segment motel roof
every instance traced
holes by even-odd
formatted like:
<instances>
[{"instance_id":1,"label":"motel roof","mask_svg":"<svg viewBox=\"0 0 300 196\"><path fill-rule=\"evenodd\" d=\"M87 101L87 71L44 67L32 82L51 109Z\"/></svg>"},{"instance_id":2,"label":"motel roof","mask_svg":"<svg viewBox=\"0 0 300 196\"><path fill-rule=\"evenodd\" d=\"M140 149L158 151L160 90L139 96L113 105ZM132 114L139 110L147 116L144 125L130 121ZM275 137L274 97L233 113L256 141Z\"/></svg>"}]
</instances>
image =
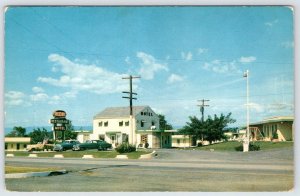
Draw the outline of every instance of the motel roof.
<instances>
[{"instance_id":1,"label":"motel roof","mask_svg":"<svg viewBox=\"0 0 300 196\"><path fill-rule=\"evenodd\" d=\"M285 122L292 122L294 121L294 117L292 116L276 116L278 117L273 117L265 119L259 122L249 124L252 125L257 125L270 123Z\"/></svg>"},{"instance_id":2,"label":"motel roof","mask_svg":"<svg viewBox=\"0 0 300 196\"><path fill-rule=\"evenodd\" d=\"M30 137L5 137L5 142L10 143L30 143L31 139Z\"/></svg>"},{"instance_id":3,"label":"motel roof","mask_svg":"<svg viewBox=\"0 0 300 196\"><path fill-rule=\"evenodd\" d=\"M120 118L129 117L130 115L130 110L129 106L127 107L109 107L105 109L99 113L94 116L94 119L113 118ZM133 116L135 116L143 110L150 106L133 106Z\"/></svg>"}]
</instances>

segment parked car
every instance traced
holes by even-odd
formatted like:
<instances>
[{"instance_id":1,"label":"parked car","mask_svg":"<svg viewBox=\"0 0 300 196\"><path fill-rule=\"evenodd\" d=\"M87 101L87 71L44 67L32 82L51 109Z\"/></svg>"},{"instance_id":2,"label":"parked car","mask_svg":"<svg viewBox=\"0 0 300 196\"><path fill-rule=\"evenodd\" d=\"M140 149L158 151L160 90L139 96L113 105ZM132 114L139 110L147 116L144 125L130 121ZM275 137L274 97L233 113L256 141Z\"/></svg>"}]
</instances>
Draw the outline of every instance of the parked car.
<instances>
[{"instance_id":1,"label":"parked car","mask_svg":"<svg viewBox=\"0 0 300 196\"><path fill-rule=\"evenodd\" d=\"M58 144L56 144L53 149L55 151L63 151L72 149L74 145L76 145L80 143L79 141L75 140L67 140L62 143Z\"/></svg>"},{"instance_id":2,"label":"parked car","mask_svg":"<svg viewBox=\"0 0 300 196\"><path fill-rule=\"evenodd\" d=\"M54 146L54 144L50 141L48 139L44 139L43 142L39 142L36 144L27 145L26 149L27 149L28 152L37 151L52 150Z\"/></svg>"},{"instance_id":3,"label":"parked car","mask_svg":"<svg viewBox=\"0 0 300 196\"><path fill-rule=\"evenodd\" d=\"M99 140L98 145L99 145L98 148L99 152L101 150L106 150L112 148L112 144L105 142L107 141Z\"/></svg>"},{"instance_id":4,"label":"parked car","mask_svg":"<svg viewBox=\"0 0 300 196\"><path fill-rule=\"evenodd\" d=\"M107 149L112 147L112 145L102 140L88 140L84 143L77 144L73 146L72 150L76 151L90 149L107 150Z\"/></svg>"}]
</instances>

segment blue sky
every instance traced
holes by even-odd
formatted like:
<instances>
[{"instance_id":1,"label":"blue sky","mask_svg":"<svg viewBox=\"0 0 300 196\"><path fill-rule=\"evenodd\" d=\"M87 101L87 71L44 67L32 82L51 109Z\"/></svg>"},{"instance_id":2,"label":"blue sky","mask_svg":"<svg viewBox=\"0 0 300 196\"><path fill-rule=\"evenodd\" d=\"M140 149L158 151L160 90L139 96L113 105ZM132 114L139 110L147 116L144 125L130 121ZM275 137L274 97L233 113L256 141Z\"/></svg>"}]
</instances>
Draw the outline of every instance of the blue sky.
<instances>
[{"instance_id":1,"label":"blue sky","mask_svg":"<svg viewBox=\"0 0 300 196\"><path fill-rule=\"evenodd\" d=\"M5 127L20 126L46 126L54 110L61 109L67 111L67 117L76 125L91 125L93 116L105 108L113 106L128 106L128 100L122 98L122 91L129 88L128 81L121 78L129 74L142 76L140 80L134 80L134 90L138 95L134 105L150 105L157 113L164 114L169 122L176 126L184 125L190 115L200 116L197 99L209 99L209 107L205 107L205 115L209 115L232 112L232 117L237 120L235 126L246 125L246 81L242 73L249 68L250 96L251 109L250 122L256 122L268 117L294 114L294 46L293 11L287 7L273 7L269 6L255 7L243 7L10 7L5 14Z\"/></svg>"}]
</instances>

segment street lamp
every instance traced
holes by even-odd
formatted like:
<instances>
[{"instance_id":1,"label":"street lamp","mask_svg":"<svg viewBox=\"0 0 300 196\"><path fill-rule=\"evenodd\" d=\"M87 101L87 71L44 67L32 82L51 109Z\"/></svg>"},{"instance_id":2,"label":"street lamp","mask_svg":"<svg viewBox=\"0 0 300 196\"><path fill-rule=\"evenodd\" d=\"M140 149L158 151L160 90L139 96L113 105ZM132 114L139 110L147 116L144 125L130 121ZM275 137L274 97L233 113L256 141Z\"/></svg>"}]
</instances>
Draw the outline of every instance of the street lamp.
<instances>
[{"instance_id":1,"label":"street lamp","mask_svg":"<svg viewBox=\"0 0 300 196\"><path fill-rule=\"evenodd\" d=\"M249 115L250 117L249 112L249 70L245 71L243 77L246 77L247 81L247 91L246 89L247 93L246 92L247 96L247 101L246 105L247 109L247 123L246 136L243 142L243 152L248 152L249 150L250 135L249 124Z\"/></svg>"}]
</instances>

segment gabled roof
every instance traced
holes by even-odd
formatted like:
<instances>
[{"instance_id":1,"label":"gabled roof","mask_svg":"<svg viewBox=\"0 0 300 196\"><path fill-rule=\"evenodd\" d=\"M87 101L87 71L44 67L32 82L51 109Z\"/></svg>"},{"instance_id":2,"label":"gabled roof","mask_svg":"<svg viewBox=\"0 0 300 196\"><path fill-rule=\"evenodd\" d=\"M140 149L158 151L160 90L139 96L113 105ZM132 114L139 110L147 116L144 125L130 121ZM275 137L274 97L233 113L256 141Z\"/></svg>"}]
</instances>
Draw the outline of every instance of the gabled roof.
<instances>
[{"instance_id":1,"label":"gabled roof","mask_svg":"<svg viewBox=\"0 0 300 196\"><path fill-rule=\"evenodd\" d=\"M129 117L130 115L130 108L129 106L127 107L109 107L94 116L94 119L109 118L118 118ZM133 106L133 116L135 116L147 107L150 107L148 106Z\"/></svg>"}]
</instances>

